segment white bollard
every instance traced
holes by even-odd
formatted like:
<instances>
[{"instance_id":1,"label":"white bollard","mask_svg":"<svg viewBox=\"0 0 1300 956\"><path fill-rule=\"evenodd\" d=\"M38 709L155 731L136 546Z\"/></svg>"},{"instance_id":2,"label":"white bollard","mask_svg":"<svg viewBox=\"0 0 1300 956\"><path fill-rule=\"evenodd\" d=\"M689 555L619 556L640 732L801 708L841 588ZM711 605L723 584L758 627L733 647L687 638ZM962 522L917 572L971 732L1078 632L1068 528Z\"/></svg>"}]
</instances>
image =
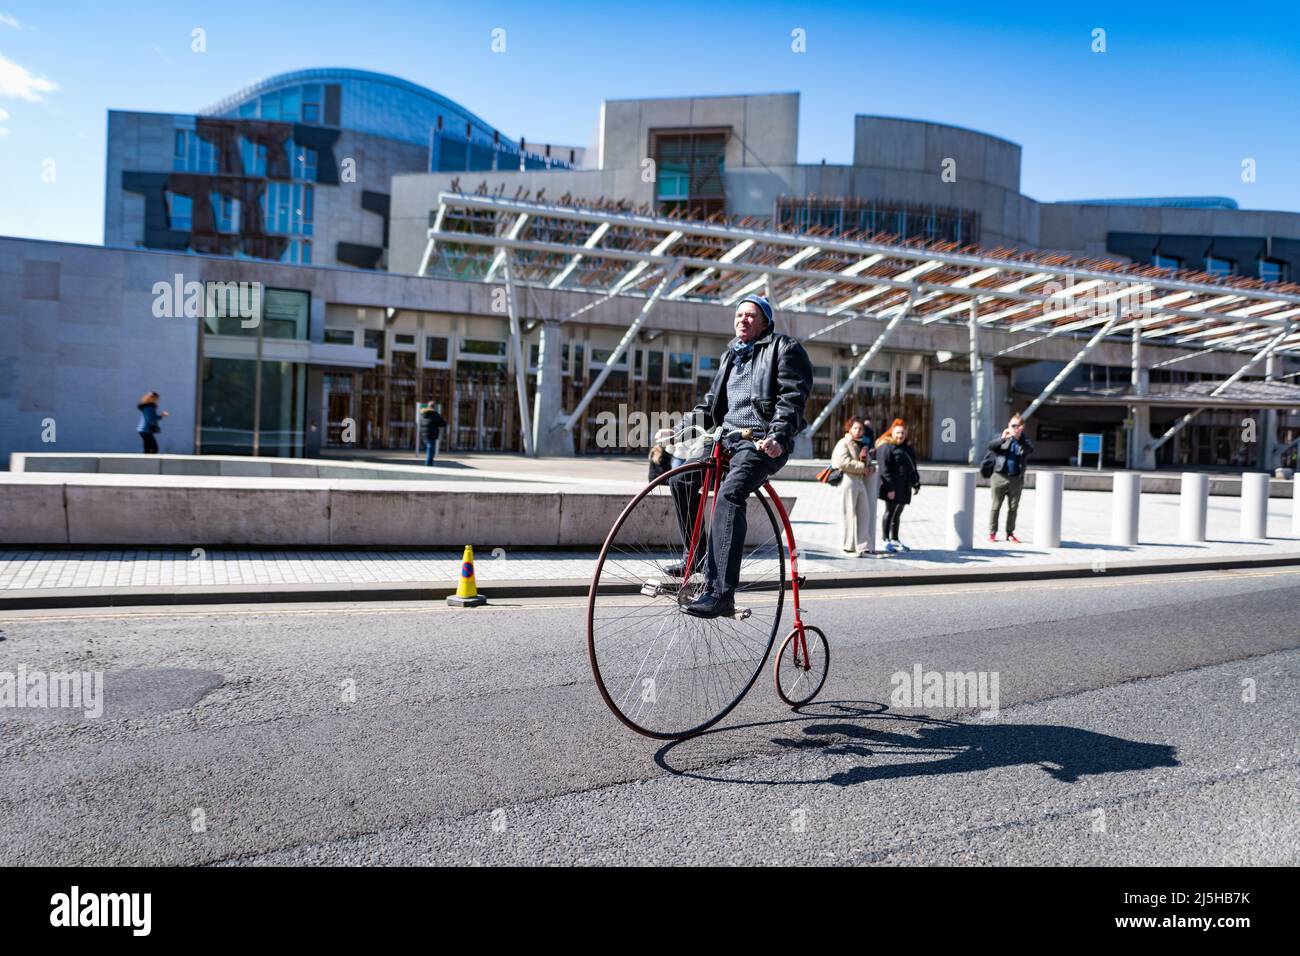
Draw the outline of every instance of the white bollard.
<instances>
[{"instance_id":1,"label":"white bollard","mask_svg":"<svg viewBox=\"0 0 1300 956\"><path fill-rule=\"evenodd\" d=\"M1061 510L1064 480L1064 473L1036 470L1034 474L1035 478L1035 524L1033 541L1036 546L1055 548L1061 545Z\"/></svg>"},{"instance_id":2,"label":"white bollard","mask_svg":"<svg viewBox=\"0 0 1300 956\"><path fill-rule=\"evenodd\" d=\"M1242 474L1240 493L1240 530L1243 537L1250 539L1264 539L1268 538L1267 527L1270 476L1266 473L1252 472Z\"/></svg>"},{"instance_id":3,"label":"white bollard","mask_svg":"<svg viewBox=\"0 0 1300 956\"><path fill-rule=\"evenodd\" d=\"M1112 503L1112 525L1111 544L1124 546L1132 546L1138 544L1139 530L1141 474L1137 472L1116 472L1113 476Z\"/></svg>"},{"instance_id":4,"label":"white bollard","mask_svg":"<svg viewBox=\"0 0 1300 956\"><path fill-rule=\"evenodd\" d=\"M1296 476L1291 481L1291 534L1300 537L1300 472L1296 472Z\"/></svg>"},{"instance_id":5,"label":"white bollard","mask_svg":"<svg viewBox=\"0 0 1300 956\"><path fill-rule=\"evenodd\" d=\"M1293 535L1300 536L1300 472L1293 477L1293 512L1292 531Z\"/></svg>"},{"instance_id":6,"label":"white bollard","mask_svg":"<svg viewBox=\"0 0 1300 956\"><path fill-rule=\"evenodd\" d=\"M870 553L875 553L878 515L879 472L874 470L866 479L867 493L867 506L869 517L868 525L869 529L865 545ZM861 547L863 542L858 542Z\"/></svg>"},{"instance_id":7,"label":"white bollard","mask_svg":"<svg viewBox=\"0 0 1300 956\"><path fill-rule=\"evenodd\" d=\"M1201 473L1183 473L1181 477L1180 512L1180 542L1205 542L1208 505L1208 475Z\"/></svg>"},{"instance_id":8,"label":"white bollard","mask_svg":"<svg viewBox=\"0 0 1300 956\"><path fill-rule=\"evenodd\" d=\"M948 470L948 521L946 547L951 550L972 550L974 543L976 469L953 468Z\"/></svg>"}]
</instances>

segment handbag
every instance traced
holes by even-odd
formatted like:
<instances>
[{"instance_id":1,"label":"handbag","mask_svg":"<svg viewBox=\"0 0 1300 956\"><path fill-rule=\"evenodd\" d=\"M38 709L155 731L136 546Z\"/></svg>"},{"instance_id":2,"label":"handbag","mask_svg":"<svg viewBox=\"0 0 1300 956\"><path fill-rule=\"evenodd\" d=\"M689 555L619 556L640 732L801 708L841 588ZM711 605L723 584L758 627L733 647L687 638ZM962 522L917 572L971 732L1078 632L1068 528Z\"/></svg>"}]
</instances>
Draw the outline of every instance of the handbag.
<instances>
[{"instance_id":1,"label":"handbag","mask_svg":"<svg viewBox=\"0 0 1300 956\"><path fill-rule=\"evenodd\" d=\"M843 478L843 472L837 469L831 467L827 467L817 474L817 481L833 486L839 485Z\"/></svg>"},{"instance_id":2,"label":"handbag","mask_svg":"<svg viewBox=\"0 0 1300 956\"><path fill-rule=\"evenodd\" d=\"M986 479L990 478L993 474L996 468L996 455L992 450L987 451L980 465L980 475Z\"/></svg>"}]
</instances>

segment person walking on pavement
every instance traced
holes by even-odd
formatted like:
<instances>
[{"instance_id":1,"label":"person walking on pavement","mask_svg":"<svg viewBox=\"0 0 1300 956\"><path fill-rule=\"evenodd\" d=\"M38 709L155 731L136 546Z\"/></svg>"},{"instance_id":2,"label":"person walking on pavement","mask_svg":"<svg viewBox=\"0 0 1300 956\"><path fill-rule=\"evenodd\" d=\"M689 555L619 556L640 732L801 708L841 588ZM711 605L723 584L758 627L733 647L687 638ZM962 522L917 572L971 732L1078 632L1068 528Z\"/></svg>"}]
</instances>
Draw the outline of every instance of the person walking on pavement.
<instances>
[{"instance_id":1,"label":"person walking on pavement","mask_svg":"<svg viewBox=\"0 0 1300 956\"><path fill-rule=\"evenodd\" d=\"M155 436L161 431L160 423L162 419L168 417L169 411L159 411L158 404L161 396L155 391L151 391L144 394L137 405L140 415L137 431L140 435L143 443L143 454L157 454L160 450Z\"/></svg>"},{"instance_id":2,"label":"person walking on pavement","mask_svg":"<svg viewBox=\"0 0 1300 956\"><path fill-rule=\"evenodd\" d=\"M1024 424L1019 414L1015 414L1011 419L999 438L989 443L988 452L996 456L994 470L990 478L992 501L990 516L989 542L997 541L999 514L1004 499L1007 505L1006 538L1009 542L1020 543L1014 532L1019 504L1023 488L1027 457L1034 452L1034 445L1024 434Z\"/></svg>"},{"instance_id":3,"label":"person walking on pavement","mask_svg":"<svg viewBox=\"0 0 1300 956\"><path fill-rule=\"evenodd\" d=\"M427 403L422 410L419 423L420 437L425 446L425 466L432 466L436 454L441 431L447 424L433 403Z\"/></svg>"},{"instance_id":4,"label":"person walking on pavement","mask_svg":"<svg viewBox=\"0 0 1300 956\"><path fill-rule=\"evenodd\" d=\"M870 457L864 457L865 428L862 420L854 416L845 423L845 435L836 443L830 463L844 475L840 483L841 504L842 548L844 552L856 555L873 553L873 533L874 515L873 502L868 494L868 479L875 469Z\"/></svg>"},{"instance_id":5,"label":"person walking on pavement","mask_svg":"<svg viewBox=\"0 0 1300 956\"><path fill-rule=\"evenodd\" d=\"M890 553L911 550L899 540L899 528L902 511L920 489L919 471L914 450L907 440L907 426L901 418L895 418L888 431L876 442L876 464L880 477L879 498L885 502L885 512L882 521L882 536L885 542L885 551Z\"/></svg>"},{"instance_id":6,"label":"person walking on pavement","mask_svg":"<svg viewBox=\"0 0 1300 956\"><path fill-rule=\"evenodd\" d=\"M775 331L774 310L766 296L748 295L737 304L732 322L736 335L724 351L708 394L683 420L683 424L710 431L720 426L727 430L751 429L752 439L731 433L722 438L731 458L713 504L704 563L706 590L682 610L703 619L735 614L734 593L739 581L747 524L747 499L788 462L795 436L805 427L805 406L812 388L813 372L810 357L796 339ZM699 472L669 478L683 534L689 540L699 498ZM698 568L686 568L686 559L663 570L666 575L686 579ZM712 450L703 446L696 454L704 456Z\"/></svg>"}]
</instances>

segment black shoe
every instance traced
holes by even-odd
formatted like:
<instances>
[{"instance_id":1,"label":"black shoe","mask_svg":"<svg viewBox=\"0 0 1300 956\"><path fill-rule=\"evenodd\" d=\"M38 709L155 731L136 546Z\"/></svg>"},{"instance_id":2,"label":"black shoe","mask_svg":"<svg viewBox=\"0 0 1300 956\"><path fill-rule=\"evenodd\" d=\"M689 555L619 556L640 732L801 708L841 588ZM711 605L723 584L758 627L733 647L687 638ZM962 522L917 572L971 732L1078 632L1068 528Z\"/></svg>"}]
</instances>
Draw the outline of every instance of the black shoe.
<instances>
[{"instance_id":1,"label":"black shoe","mask_svg":"<svg viewBox=\"0 0 1300 956\"><path fill-rule=\"evenodd\" d=\"M693 616L709 619L734 615L735 611L734 597L730 595L721 596L711 592L706 592L690 604L683 607L684 612Z\"/></svg>"}]
</instances>

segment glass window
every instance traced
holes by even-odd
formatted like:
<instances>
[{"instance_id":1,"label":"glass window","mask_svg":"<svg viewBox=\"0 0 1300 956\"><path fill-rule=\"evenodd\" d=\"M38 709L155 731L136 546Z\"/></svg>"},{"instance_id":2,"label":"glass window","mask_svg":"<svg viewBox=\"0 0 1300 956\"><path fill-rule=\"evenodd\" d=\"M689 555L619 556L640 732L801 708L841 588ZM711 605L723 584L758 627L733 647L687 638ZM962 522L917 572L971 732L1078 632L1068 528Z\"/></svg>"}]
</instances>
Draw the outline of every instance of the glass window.
<instances>
[{"instance_id":1,"label":"glass window","mask_svg":"<svg viewBox=\"0 0 1300 956\"><path fill-rule=\"evenodd\" d=\"M303 122L313 124L320 122L321 108L321 86L317 84L309 84L302 87L303 94L302 117Z\"/></svg>"},{"instance_id":2,"label":"glass window","mask_svg":"<svg viewBox=\"0 0 1300 956\"><path fill-rule=\"evenodd\" d=\"M225 454L252 455L254 420L254 398L256 387L256 361L216 358L204 358L203 362L201 419L200 428L201 447L204 454Z\"/></svg>"},{"instance_id":3,"label":"glass window","mask_svg":"<svg viewBox=\"0 0 1300 956\"><path fill-rule=\"evenodd\" d=\"M1277 282L1286 281L1287 272L1286 267L1286 263L1275 260L1261 259L1259 265L1259 278L1264 281L1269 282Z\"/></svg>"},{"instance_id":4,"label":"glass window","mask_svg":"<svg viewBox=\"0 0 1300 956\"><path fill-rule=\"evenodd\" d=\"M188 196L175 193L167 190L166 194L168 213L168 224L170 229L188 231L192 229L192 199Z\"/></svg>"},{"instance_id":5,"label":"glass window","mask_svg":"<svg viewBox=\"0 0 1300 956\"><path fill-rule=\"evenodd\" d=\"M664 355L662 351L656 350L647 353L647 381L651 383L660 383L663 381L664 369Z\"/></svg>"},{"instance_id":6,"label":"glass window","mask_svg":"<svg viewBox=\"0 0 1300 956\"><path fill-rule=\"evenodd\" d=\"M1151 264L1156 267L1174 270L1180 270L1182 267L1182 261L1175 257L1157 255L1153 255Z\"/></svg>"},{"instance_id":7,"label":"glass window","mask_svg":"<svg viewBox=\"0 0 1300 956\"><path fill-rule=\"evenodd\" d=\"M317 150L296 144L291 140L289 144L292 160L292 173L293 178L306 180L314 182L317 178L318 164L318 155Z\"/></svg>"},{"instance_id":8,"label":"glass window","mask_svg":"<svg viewBox=\"0 0 1300 956\"><path fill-rule=\"evenodd\" d=\"M394 335L394 341L396 345L409 345L414 346L415 342L415 334L410 334L398 333Z\"/></svg>"},{"instance_id":9,"label":"glass window","mask_svg":"<svg viewBox=\"0 0 1300 956\"><path fill-rule=\"evenodd\" d=\"M219 173L220 155L212 143L199 137L194 130L176 129L174 133L173 154L173 171L212 173Z\"/></svg>"},{"instance_id":10,"label":"glass window","mask_svg":"<svg viewBox=\"0 0 1300 956\"><path fill-rule=\"evenodd\" d=\"M258 455L278 457L296 457L303 455L306 375L306 366L297 363L266 361L261 362L261 420L254 417L258 367L254 360L205 358L203 362L200 436L203 454L254 454L254 429L258 433Z\"/></svg>"},{"instance_id":11,"label":"glass window","mask_svg":"<svg viewBox=\"0 0 1300 956\"><path fill-rule=\"evenodd\" d=\"M832 377L832 366L826 365L813 365L814 377L817 380L824 380L829 381Z\"/></svg>"},{"instance_id":12,"label":"glass window","mask_svg":"<svg viewBox=\"0 0 1300 956\"><path fill-rule=\"evenodd\" d=\"M343 329L326 329L324 333L324 342L330 344L336 344L353 345L355 340L354 331Z\"/></svg>"},{"instance_id":13,"label":"glass window","mask_svg":"<svg viewBox=\"0 0 1300 956\"><path fill-rule=\"evenodd\" d=\"M425 357L427 362L447 362L449 357L449 338L442 336L426 336L425 343Z\"/></svg>"},{"instance_id":14,"label":"glass window","mask_svg":"<svg viewBox=\"0 0 1300 956\"><path fill-rule=\"evenodd\" d=\"M281 91L280 98L280 111L281 119L292 122L297 122L301 115L301 87L293 87Z\"/></svg>"},{"instance_id":15,"label":"glass window","mask_svg":"<svg viewBox=\"0 0 1300 956\"><path fill-rule=\"evenodd\" d=\"M314 187L300 183L268 182L263 195L263 207L265 228L268 233L309 235L313 234L314 204ZM311 261L307 257L302 261Z\"/></svg>"},{"instance_id":16,"label":"glass window","mask_svg":"<svg viewBox=\"0 0 1300 956\"><path fill-rule=\"evenodd\" d=\"M608 359L613 353L613 349L600 349L592 348L591 361L593 366L603 366L608 363ZM627 369L627 352L625 351L621 357L619 362L614 365L614 368L621 369Z\"/></svg>"},{"instance_id":17,"label":"glass window","mask_svg":"<svg viewBox=\"0 0 1300 956\"><path fill-rule=\"evenodd\" d=\"M859 381L869 394L888 397L891 391L890 373L886 371L864 370L859 377Z\"/></svg>"},{"instance_id":18,"label":"glass window","mask_svg":"<svg viewBox=\"0 0 1300 956\"><path fill-rule=\"evenodd\" d=\"M507 343L503 341L474 339L462 339L459 348L461 353L472 355L476 357L487 356L498 357L504 360L507 353Z\"/></svg>"},{"instance_id":19,"label":"glass window","mask_svg":"<svg viewBox=\"0 0 1300 956\"><path fill-rule=\"evenodd\" d=\"M1235 272L1235 263L1230 260L1216 257L1207 257L1205 265L1205 271L1211 275L1220 276L1232 276Z\"/></svg>"},{"instance_id":20,"label":"glass window","mask_svg":"<svg viewBox=\"0 0 1300 956\"><path fill-rule=\"evenodd\" d=\"M924 372L905 372L903 375L903 391L907 394L924 394Z\"/></svg>"},{"instance_id":21,"label":"glass window","mask_svg":"<svg viewBox=\"0 0 1300 956\"><path fill-rule=\"evenodd\" d=\"M254 176L265 176L267 168L267 150L265 145L257 143L241 136L240 143L241 159L245 175Z\"/></svg>"},{"instance_id":22,"label":"glass window","mask_svg":"<svg viewBox=\"0 0 1300 956\"><path fill-rule=\"evenodd\" d=\"M276 289L263 289L262 298L264 337L304 340L308 338L308 319L310 307L310 294L304 291Z\"/></svg>"},{"instance_id":23,"label":"glass window","mask_svg":"<svg viewBox=\"0 0 1300 956\"><path fill-rule=\"evenodd\" d=\"M378 359L383 360L385 355L385 335L384 330L372 329L368 329L364 331L364 346L368 348L375 348Z\"/></svg>"},{"instance_id":24,"label":"glass window","mask_svg":"<svg viewBox=\"0 0 1300 956\"><path fill-rule=\"evenodd\" d=\"M240 105L239 110L239 116L242 118L255 118L257 115L258 104L257 100L251 100Z\"/></svg>"},{"instance_id":25,"label":"glass window","mask_svg":"<svg viewBox=\"0 0 1300 956\"><path fill-rule=\"evenodd\" d=\"M261 307L262 288L257 284L248 282L207 282L205 288L205 298L203 306L205 334L212 334L256 337L258 324L257 318Z\"/></svg>"},{"instance_id":26,"label":"glass window","mask_svg":"<svg viewBox=\"0 0 1300 956\"><path fill-rule=\"evenodd\" d=\"M269 93L263 95L261 99L261 118L265 120L277 120L281 119L280 108L280 93L277 91Z\"/></svg>"},{"instance_id":27,"label":"glass window","mask_svg":"<svg viewBox=\"0 0 1300 956\"><path fill-rule=\"evenodd\" d=\"M694 355L690 352L675 352L669 354L668 365L668 376L670 380L690 380L692 375Z\"/></svg>"},{"instance_id":28,"label":"glass window","mask_svg":"<svg viewBox=\"0 0 1300 956\"><path fill-rule=\"evenodd\" d=\"M237 199L214 192L210 196L214 216L214 220L217 231L227 233L240 233L240 205Z\"/></svg>"}]
</instances>

